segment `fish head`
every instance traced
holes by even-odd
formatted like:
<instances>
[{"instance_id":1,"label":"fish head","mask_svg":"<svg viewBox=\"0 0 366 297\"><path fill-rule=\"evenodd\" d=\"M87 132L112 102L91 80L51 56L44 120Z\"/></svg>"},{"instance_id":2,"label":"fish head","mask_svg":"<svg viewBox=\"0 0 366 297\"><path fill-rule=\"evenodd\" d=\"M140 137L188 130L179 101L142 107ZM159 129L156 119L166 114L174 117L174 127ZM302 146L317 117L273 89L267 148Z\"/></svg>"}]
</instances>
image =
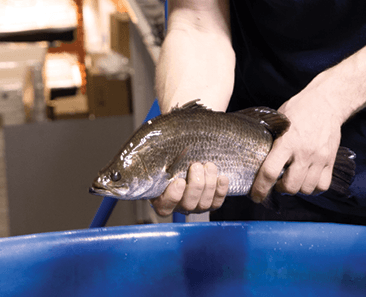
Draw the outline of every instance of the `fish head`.
<instances>
[{"instance_id":1,"label":"fish head","mask_svg":"<svg viewBox=\"0 0 366 297\"><path fill-rule=\"evenodd\" d=\"M124 200L133 200L142 199L144 194L153 186L153 180L149 175L146 166L139 156L139 154L130 154L126 156L122 155L116 158L105 168L100 171L97 178L94 181L90 189L90 193L105 196L112 197Z\"/></svg>"}]
</instances>

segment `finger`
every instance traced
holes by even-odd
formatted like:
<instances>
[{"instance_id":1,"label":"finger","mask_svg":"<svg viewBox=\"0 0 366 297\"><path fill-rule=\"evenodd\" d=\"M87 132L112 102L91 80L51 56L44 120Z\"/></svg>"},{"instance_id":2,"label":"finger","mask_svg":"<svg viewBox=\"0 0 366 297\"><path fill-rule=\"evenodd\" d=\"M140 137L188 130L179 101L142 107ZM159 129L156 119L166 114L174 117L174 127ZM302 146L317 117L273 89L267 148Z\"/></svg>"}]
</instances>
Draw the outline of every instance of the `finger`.
<instances>
[{"instance_id":1,"label":"finger","mask_svg":"<svg viewBox=\"0 0 366 297\"><path fill-rule=\"evenodd\" d=\"M224 201L228 191L229 185L229 179L225 176L219 176L217 180L216 190L214 196L210 210L214 210L220 208L222 205Z\"/></svg>"},{"instance_id":2,"label":"finger","mask_svg":"<svg viewBox=\"0 0 366 297\"><path fill-rule=\"evenodd\" d=\"M309 167L307 166L303 163L298 161L298 162L295 161L288 167L282 177L276 184L275 188L277 192L293 195L297 194L300 190L303 183L306 177L308 170Z\"/></svg>"},{"instance_id":3,"label":"finger","mask_svg":"<svg viewBox=\"0 0 366 297\"><path fill-rule=\"evenodd\" d=\"M319 179L318 185L316 187L315 192L318 194L324 192L328 190L332 182L333 174L333 170L337 154L337 149L330 158L326 165L323 169Z\"/></svg>"},{"instance_id":4,"label":"finger","mask_svg":"<svg viewBox=\"0 0 366 297\"><path fill-rule=\"evenodd\" d=\"M326 166L323 170L320 176L319 181L315 189L315 193L318 194L324 192L328 190L331 184L332 178L333 167L331 166Z\"/></svg>"},{"instance_id":5,"label":"finger","mask_svg":"<svg viewBox=\"0 0 366 297\"><path fill-rule=\"evenodd\" d=\"M177 211L192 212L197 206L203 192L205 185L205 181L204 168L201 163L194 163L190 168L188 172L187 179L187 183L182 199L178 205L176 209Z\"/></svg>"},{"instance_id":6,"label":"finger","mask_svg":"<svg viewBox=\"0 0 366 297\"><path fill-rule=\"evenodd\" d=\"M263 163L258 172L252 187L250 196L254 202L259 203L263 201L268 195L273 186L276 182L283 168L289 159L291 155L285 151L281 151L281 146L276 144L275 142L272 149Z\"/></svg>"},{"instance_id":7,"label":"finger","mask_svg":"<svg viewBox=\"0 0 366 297\"><path fill-rule=\"evenodd\" d=\"M204 165L204 167L205 185L196 209L199 212L207 211L211 206L212 204L216 189L217 179L217 172L218 172L217 168L213 163L209 162Z\"/></svg>"},{"instance_id":8,"label":"finger","mask_svg":"<svg viewBox=\"0 0 366 297\"><path fill-rule=\"evenodd\" d=\"M177 206L181 200L186 186L186 183L184 179L177 179L170 184L169 184L164 193L160 196L158 198L152 199L150 201L154 208L157 214L161 216L167 216L171 214Z\"/></svg>"},{"instance_id":9,"label":"finger","mask_svg":"<svg viewBox=\"0 0 366 297\"><path fill-rule=\"evenodd\" d=\"M301 187L300 192L306 195L310 195L313 194L320 180L321 175L324 168L323 166L312 165L309 169Z\"/></svg>"}]
</instances>

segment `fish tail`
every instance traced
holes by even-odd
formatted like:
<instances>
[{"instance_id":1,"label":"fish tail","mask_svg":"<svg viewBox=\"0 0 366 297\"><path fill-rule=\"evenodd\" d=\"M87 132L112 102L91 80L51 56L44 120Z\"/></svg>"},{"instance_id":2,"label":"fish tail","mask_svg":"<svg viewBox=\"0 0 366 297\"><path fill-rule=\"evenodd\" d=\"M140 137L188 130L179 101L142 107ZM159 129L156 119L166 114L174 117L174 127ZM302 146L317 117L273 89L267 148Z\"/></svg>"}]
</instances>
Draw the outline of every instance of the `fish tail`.
<instances>
[{"instance_id":1,"label":"fish tail","mask_svg":"<svg viewBox=\"0 0 366 297\"><path fill-rule=\"evenodd\" d=\"M329 190L336 192L337 194L344 195L349 197L350 193L349 192L349 188L354 179L356 166L354 159L356 158L356 154L348 148L340 146L338 150L333 170L331 185L330 184Z\"/></svg>"},{"instance_id":2,"label":"fish tail","mask_svg":"<svg viewBox=\"0 0 366 297\"><path fill-rule=\"evenodd\" d=\"M350 197L350 193L349 188L353 181L355 174L356 165L355 161L356 155L353 151L345 147L340 146L338 150L335 162L333 169L332 180L329 189L329 191L336 195L346 196L347 198ZM280 208L279 205L280 204L276 196L271 193L269 195L262 203L265 207L273 210L279 213ZM280 174L282 175L285 170Z\"/></svg>"}]
</instances>

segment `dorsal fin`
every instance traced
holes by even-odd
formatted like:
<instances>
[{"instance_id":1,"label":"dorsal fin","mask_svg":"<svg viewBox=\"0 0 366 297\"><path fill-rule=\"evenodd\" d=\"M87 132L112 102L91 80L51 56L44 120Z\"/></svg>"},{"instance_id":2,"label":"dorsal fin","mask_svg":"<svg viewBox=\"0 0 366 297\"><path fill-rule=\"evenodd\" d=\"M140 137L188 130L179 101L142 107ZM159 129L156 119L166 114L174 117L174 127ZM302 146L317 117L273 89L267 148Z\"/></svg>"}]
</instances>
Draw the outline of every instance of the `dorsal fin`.
<instances>
[{"instance_id":1,"label":"dorsal fin","mask_svg":"<svg viewBox=\"0 0 366 297\"><path fill-rule=\"evenodd\" d=\"M186 103L180 107L179 107L177 102L177 105L174 107L173 107L171 111L185 110L188 109L205 109L209 110L209 108L208 108L202 104L198 103L196 103L202 99L194 99L196 100L192 100Z\"/></svg>"},{"instance_id":2,"label":"dorsal fin","mask_svg":"<svg viewBox=\"0 0 366 297\"><path fill-rule=\"evenodd\" d=\"M256 120L261 124L265 126L273 135L273 136L277 136L282 134L287 131L290 126L290 122L286 116L273 109L266 107L255 107L249 108L235 112L234 113L238 115L244 115L248 117L252 118Z\"/></svg>"}]
</instances>

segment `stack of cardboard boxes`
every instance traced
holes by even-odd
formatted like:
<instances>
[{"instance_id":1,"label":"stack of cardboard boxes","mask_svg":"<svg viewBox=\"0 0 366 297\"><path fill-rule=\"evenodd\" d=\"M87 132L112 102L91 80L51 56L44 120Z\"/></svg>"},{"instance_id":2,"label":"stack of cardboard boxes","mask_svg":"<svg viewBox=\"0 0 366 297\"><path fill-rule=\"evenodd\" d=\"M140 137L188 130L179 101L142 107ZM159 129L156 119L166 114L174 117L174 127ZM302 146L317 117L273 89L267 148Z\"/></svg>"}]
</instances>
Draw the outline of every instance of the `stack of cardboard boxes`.
<instances>
[{"instance_id":1,"label":"stack of cardboard boxes","mask_svg":"<svg viewBox=\"0 0 366 297\"><path fill-rule=\"evenodd\" d=\"M115 74L107 73L95 66L100 61L107 58L108 54L95 54L89 56L91 63L87 70L87 94L89 111L90 115L97 117L110 116L126 115L131 113L132 100L131 89L131 80L129 75L122 76Z\"/></svg>"},{"instance_id":2,"label":"stack of cardboard boxes","mask_svg":"<svg viewBox=\"0 0 366 297\"><path fill-rule=\"evenodd\" d=\"M110 28L111 40L111 52L107 53L89 53L86 65L87 69L87 92L89 112L92 116L98 117L124 115L132 113L132 104L131 81L129 69L120 69L120 72L110 73L101 70L99 66L103 60L109 61L108 56L118 56L130 59L129 38L129 18L127 13L117 13L111 14L111 24Z\"/></svg>"}]
</instances>

